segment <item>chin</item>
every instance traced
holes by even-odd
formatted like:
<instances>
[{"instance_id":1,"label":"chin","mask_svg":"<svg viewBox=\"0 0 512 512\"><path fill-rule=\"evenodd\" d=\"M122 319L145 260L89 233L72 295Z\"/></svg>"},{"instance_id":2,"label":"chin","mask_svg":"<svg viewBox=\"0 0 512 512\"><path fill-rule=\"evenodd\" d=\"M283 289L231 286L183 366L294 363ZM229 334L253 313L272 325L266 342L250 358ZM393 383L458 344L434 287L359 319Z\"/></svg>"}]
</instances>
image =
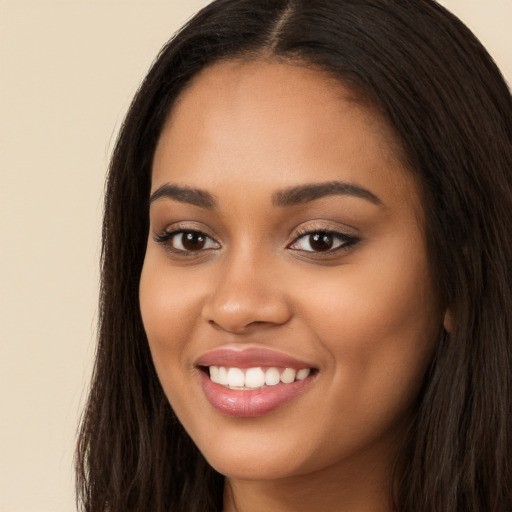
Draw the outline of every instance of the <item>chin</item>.
<instances>
[{"instance_id":1,"label":"chin","mask_svg":"<svg viewBox=\"0 0 512 512\"><path fill-rule=\"evenodd\" d=\"M307 454L303 454L299 446L305 444L293 439L294 435L281 435L273 436L265 428L253 429L225 429L221 436L219 428L212 436L205 437L192 433L192 438L207 461L216 471L229 478L243 480L272 480L307 473L308 467ZM212 426L211 431L217 430Z\"/></svg>"},{"instance_id":2,"label":"chin","mask_svg":"<svg viewBox=\"0 0 512 512\"><path fill-rule=\"evenodd\" d=\"M283 461L281 458L262 460L260 458L249 460L246 458L240 456L231 458L221 457L215 457L207 458L208 463L219 473L230 479L236 480L259 481L278 480L307 473L307 470L294 467L288 462Z\"/></svg>"}]
</instances>

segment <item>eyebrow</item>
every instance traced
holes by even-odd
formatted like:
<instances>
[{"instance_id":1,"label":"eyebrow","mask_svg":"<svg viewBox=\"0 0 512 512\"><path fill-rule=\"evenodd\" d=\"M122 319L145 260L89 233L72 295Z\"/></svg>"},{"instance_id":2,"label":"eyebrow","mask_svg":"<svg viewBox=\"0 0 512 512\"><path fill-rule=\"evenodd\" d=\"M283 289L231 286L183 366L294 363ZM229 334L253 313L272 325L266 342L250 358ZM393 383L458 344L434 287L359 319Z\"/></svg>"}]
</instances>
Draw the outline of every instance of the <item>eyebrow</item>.
<instances>
[{"instance_id":1,"label":"eyebrow","mask_svg":"<svg viewBox=\"0 0 512 512\"><path fill-rule=\"evenodd\" d=\"M331 182L307 184L294 187L275 192L272 198L272 205L279 207L287 207L308 202L328 196L333 195L344 195L351 196L367 200L374 204L381 206L383 203L375 194L364 188L354 184L338 181ZM208 209L213 209L217 206L217 202L212 194L204 190L171 184L166 183L150 195L150 204L162 198L167 198Z\"/></svg>"},{"instance_id":2,"label":"eyebrow","mask_svg":"<svg viewBox=\"0 0 512 512\"><path fill-rule=\"evenodd\" d=\"M190 204L204 208L209 209L215 208L217 203L213 195L208 192L203 190L170 184L169 183L163 185L151 194L150 199L150 204L162 198L168 198L177 201Z\"/></svg>"},{"instance_id":3,"label":"eyebrow","mask_svg":"<svg viewBox=\"0 0 512 512\"><path fill-rule=\"evenodd\" d=\"M276 192L273 196L272 202L274 206L286 207L304 203L328 196L333 195L342 195L351 196L367 200L379 206L383 205L382 201L374 194L368 190L360 186L353 184L340 181L331 181L333 182L306 184Z\"/></svg>"}]
</instances>

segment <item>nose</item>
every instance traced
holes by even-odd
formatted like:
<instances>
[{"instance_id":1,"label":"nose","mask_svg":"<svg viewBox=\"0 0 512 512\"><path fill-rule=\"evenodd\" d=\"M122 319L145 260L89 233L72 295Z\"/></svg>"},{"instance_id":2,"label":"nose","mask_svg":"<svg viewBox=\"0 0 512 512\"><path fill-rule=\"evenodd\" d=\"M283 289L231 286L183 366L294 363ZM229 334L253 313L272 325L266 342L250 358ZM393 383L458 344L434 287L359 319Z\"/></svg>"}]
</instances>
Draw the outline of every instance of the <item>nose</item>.
<instances>
[{"instance_id":1,"label":"nose","mask_svg":"<svg viewBox=\"0 0 512 512\"><path fill-rule=\"evenodd\" d=\"M267 262L258 261L253 258L241 257L226 260L219 271L211 293L204 303L202 314L203 318L211 324L227 332L238 334L247 334L252 331L286 324L292 316L292 310L286 295L282 282L279 278L275 269Z\"/></svg>"}]
</instances>

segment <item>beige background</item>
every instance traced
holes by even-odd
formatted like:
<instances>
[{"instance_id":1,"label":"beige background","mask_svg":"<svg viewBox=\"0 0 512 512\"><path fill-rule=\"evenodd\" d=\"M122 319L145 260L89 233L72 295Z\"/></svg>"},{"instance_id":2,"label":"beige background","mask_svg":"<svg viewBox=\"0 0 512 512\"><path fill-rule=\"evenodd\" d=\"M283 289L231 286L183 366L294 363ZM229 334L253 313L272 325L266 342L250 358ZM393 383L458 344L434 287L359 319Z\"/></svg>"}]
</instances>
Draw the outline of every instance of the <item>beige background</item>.
<instances>
[{"instance_id":1,"label":"beige background","mask_svg":"<svg viewBox=\"0 0 512 512\"><path fill-rule=\"evenodd\" d=\"M206 4L208 0L125 0L10 0L0 0L0 301L0 512L61 512L74 510L72 459L75 432L81 404L84 400L94 347L101 205L105 170L119 124L138 84L162 44L196 9ZM512 0L444 0L479 36L512 83Z\"/></svg>"}]
</instances>

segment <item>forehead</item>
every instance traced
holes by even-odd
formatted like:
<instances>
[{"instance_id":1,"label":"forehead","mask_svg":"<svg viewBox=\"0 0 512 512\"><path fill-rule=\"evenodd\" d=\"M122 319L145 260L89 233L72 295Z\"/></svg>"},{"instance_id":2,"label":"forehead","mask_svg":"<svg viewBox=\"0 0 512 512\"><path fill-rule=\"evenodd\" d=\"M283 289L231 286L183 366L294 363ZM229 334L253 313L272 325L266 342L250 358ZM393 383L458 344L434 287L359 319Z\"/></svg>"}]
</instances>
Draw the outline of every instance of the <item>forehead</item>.
<instances>
[{"instance_id":1,"label":"forehead","mask_svg":"<svg viewBox=\"0 0 512 512\"><path fill-rule=\"evenodd\" d=\"M168 117L166 129L171 130L180 122L180 130L186 129L194 120L205 128L212 127L208 122L215 123L217 132L225 125L238 121L246 122L251 116L251 125L245 128L262 128L272 135L276 135L280 118L274 117L272 125L268 123L268 114L280 114L288 121L297 121L294 131L297 136L301 128L309 129L314 122L327 127L330 121L338 120L340 116L365 114L366 131L379 134L383 141L382 150L397 142L387 124L368 101L363 101L362 95L329 73L296 62L271 60L263 61L228 60L215 63L204 69L194 77L178 98ZM343 133L345 139L349 133Z\"/></svg>"},{"instance_id":2,"label":"forehead","mask_svg":"<svg viewBox=\"0 0 512 512\"><path fill-rule=\"evenodd\" d=\"M194 77L178 98L174 110L178 109L192 97L197 106L207 107L213 105L213 101L218 105L223 106L228 110L232 107L250 104L250 102L269 104L273 102L282 106L297 106L297 102L303 103L302 107L312 104L312 100L329 101L337 99L359 103L360 97L346 85L327 72L299 62L280 60L252 60L232 59L217 62L205 68ZM310 97L314 90L315 98Z\"/></svg>"},{"instance_id":3,"label":"forehead","mask_svg":"<svg viewBox=\"0 0 512 512\"><path fill-rule=\"evenodd\" d=\"M326 72L289 62L228 60L213 64L197 75L179 97L170 114L161 136L155 156L153 172L153 190L163 183L173 181L199 187L205 180L214 185L226 179L235 180L251 177L252 182L277 187L298 185L305 181L315 182L341 179L350 182L360 182L369 187L385 183L389 189L399 191L406 187L405 195L416 197L417 188L412 175L403 165L396 137L380 114L345 84Z\"/></svg>"}]
</instances>

